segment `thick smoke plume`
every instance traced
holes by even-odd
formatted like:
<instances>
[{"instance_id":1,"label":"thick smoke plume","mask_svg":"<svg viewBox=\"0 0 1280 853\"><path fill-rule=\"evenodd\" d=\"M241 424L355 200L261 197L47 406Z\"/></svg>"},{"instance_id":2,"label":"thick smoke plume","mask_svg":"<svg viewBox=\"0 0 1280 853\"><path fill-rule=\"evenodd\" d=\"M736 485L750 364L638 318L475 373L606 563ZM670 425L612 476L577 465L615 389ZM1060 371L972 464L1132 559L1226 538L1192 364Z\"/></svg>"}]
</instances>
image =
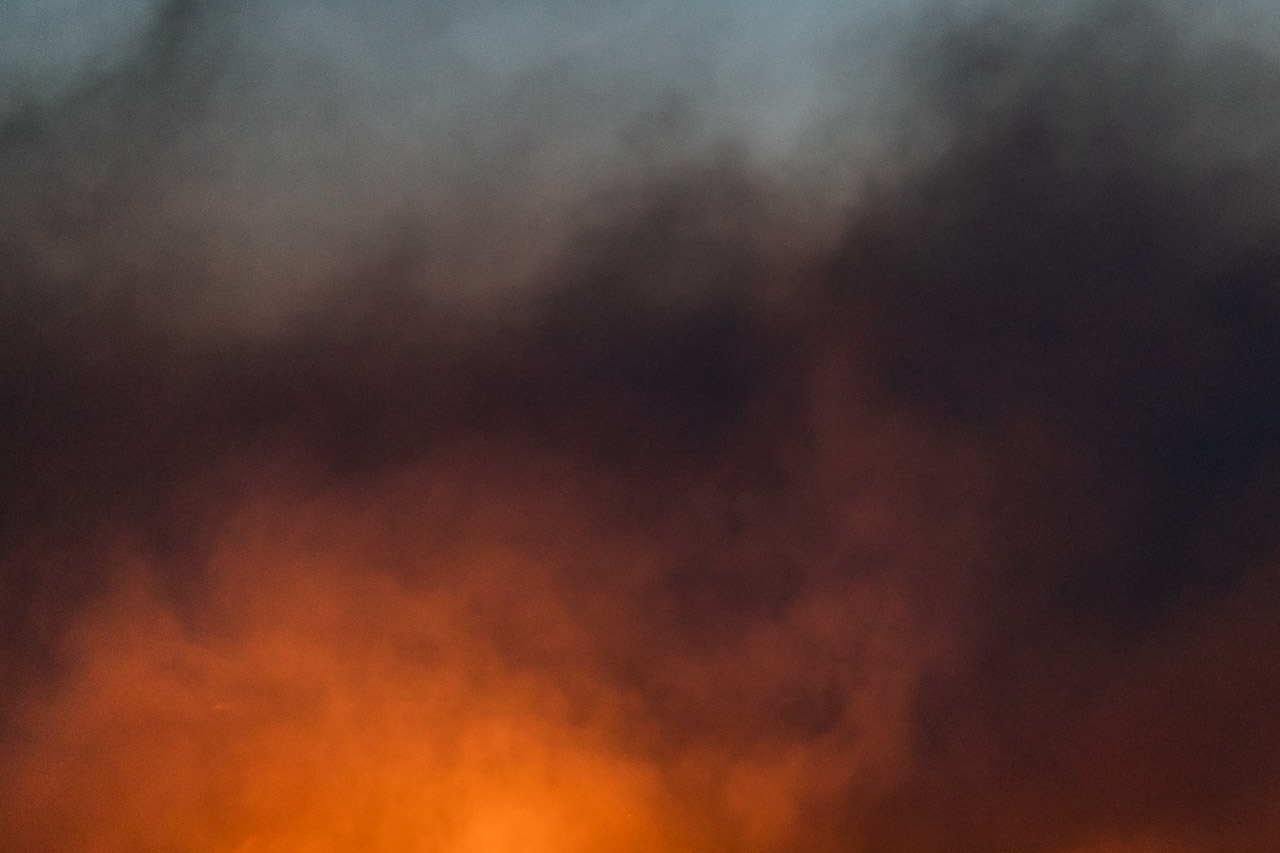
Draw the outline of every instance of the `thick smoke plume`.
<instances>
[{"instance_id":1,"label":"thick smoke plume","mask_svg":"<svg viewBox=\"0 0 1280 853\"><path fill-rule=\"evenodd\" d=\"M14 35L0 41L0 299L0 849L18 851L849 851L853 853L1262 853L1280 844L1280 205L1280 59L1273 12L1158 2L830 9L824 4L375 3L357 12L326 1L80 3L74 21L16 3Z\"/></svg>"}]
</instances>

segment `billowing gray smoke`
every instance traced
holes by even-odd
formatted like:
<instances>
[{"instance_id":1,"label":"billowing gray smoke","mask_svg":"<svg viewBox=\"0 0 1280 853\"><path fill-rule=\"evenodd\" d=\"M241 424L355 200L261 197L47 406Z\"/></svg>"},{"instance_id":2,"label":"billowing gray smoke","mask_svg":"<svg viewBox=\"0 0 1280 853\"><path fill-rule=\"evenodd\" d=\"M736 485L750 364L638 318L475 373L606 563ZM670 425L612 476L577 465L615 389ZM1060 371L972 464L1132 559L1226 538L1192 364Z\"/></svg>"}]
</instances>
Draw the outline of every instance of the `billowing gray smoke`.
<instances>
[{"instance_id":1,"label":"billowing gray smoke","mask_svg":"<svg viewBox=\"0 0 1280 853\"><path fill-rule=\"evenodd\" d=\"M0 849L31 851L1039 851L1043 853L1267 852L1280 840L1280 680L1280 204L1280 17L1263 7L1150 2L914 5L587 3L98 2L12 5L0 49L0 651Z\"/></svg>"}]
</instances>

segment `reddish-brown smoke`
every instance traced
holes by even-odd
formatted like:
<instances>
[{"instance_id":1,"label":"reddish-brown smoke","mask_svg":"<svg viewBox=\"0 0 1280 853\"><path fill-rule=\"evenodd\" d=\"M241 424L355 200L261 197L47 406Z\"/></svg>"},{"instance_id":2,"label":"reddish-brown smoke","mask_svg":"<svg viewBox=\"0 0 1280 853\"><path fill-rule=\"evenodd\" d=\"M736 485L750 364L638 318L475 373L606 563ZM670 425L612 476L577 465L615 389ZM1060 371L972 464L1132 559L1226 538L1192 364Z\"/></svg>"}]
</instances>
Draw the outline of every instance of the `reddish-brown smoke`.
<instances>
[{"instance_id":1,"label":"reddish-brown smoke","mask_svg":"<svg viewBox=\"0 0 1280 853\"><path fill-rule=\"evenodd\" d=\"M195 329L143 261L56 288L17 202L6 196L0 475L0 851L193 852L847 851L861 853L1263 853L1280 845L1280 527L1280 329L1278 176L1257 150L1280 136L1262 106L1280 93L1280 69L1261 51L1191 40L1155 8L1126 6L1065 24L949 23L915 42L910 129L927 141L832 222L732 155L619 184L620 203L564 245L510 311L461 306L412 234L376 258L359 257L268 331L219 317ZM6 137L6 157L42 150L40 127ZM53 188L42 203L73 205Z\"/></svg>"}]
</instances>

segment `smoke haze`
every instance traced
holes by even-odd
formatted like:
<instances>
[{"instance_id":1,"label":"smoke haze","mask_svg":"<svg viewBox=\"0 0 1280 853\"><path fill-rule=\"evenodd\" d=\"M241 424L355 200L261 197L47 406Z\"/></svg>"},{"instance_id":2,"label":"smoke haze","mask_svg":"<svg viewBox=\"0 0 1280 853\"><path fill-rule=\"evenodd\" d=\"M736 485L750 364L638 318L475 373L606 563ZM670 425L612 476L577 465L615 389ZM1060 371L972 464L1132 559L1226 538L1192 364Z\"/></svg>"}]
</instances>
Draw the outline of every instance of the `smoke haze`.
<instances>
[{"instance_id":1,"label":"smoke haze","mask_svg":"<svg viewBox=\"0 0 1280 853\"><path fill-rule=\"evenodd\" d=\"M329 2L11 2L0 46L0 690L0 849L18 851L849 851L853 853L1262 853L1280 840L1280 527L1280 63L1277 15L1264 5L1137 2L1014 4L823 3Z\"/></svg>"}]
</instances>

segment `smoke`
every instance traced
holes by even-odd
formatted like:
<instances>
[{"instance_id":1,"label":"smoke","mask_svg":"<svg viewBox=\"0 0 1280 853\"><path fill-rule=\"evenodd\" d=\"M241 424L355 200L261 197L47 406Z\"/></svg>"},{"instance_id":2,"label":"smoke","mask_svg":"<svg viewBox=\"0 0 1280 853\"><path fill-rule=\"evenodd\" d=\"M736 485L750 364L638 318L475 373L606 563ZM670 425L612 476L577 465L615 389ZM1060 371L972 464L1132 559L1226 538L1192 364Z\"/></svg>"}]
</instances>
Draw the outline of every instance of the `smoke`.
<instances>
[{"instance_id":1,"label":"smoke","mask_svg":"<svg viewBox=\"0 0 1280 853\"><path fill-rule=\"evenodd\" d=\"M27 38L0 47L0 255L6 272L0 353L0 690L0 846L11 850L994 851L1149 853L1271 850L1279 834L1277 684L1280 337L1276 16L1264 8L1141 3L849 7L640 3L208 4L14 5Z\"/></svg>"}]
</instances>

